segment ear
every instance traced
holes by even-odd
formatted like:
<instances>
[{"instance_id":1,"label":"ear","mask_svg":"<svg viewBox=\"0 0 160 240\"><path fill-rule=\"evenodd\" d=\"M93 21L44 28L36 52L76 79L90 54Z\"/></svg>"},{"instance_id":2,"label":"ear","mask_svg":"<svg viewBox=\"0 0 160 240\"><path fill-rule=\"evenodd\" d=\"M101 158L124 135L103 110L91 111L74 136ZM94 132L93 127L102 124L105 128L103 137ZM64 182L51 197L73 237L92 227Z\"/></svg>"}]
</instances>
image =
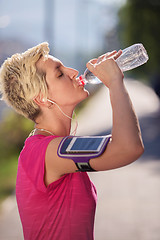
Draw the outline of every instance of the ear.
<instances>
[{"instance_id":1,"label":"ear","mask_svg":"<svg viewBox=\"0 0 160 240\"><path fill-rule=\"evenodd\" d=\"M38 96L34 98L34 102L38 105L40 106L44 106L47 105L47 101L42 95L38 95Z\"/></svg>"}]
</instances>

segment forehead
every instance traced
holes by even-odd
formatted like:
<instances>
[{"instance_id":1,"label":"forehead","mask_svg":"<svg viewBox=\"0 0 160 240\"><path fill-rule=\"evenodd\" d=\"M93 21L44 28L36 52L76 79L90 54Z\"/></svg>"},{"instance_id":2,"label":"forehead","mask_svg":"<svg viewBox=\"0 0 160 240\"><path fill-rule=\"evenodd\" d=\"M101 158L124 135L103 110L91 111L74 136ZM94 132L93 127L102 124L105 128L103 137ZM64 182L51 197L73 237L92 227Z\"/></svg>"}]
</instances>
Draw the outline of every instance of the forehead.
<instances>
[{"instance_id":1,"label":"forehead","mask_svg":"<svg viewBox=\"0 0 160 240\"><path fill-rule=\"evenodd\" d=\"M62 65L62 62L58 59L53 56L49 55L47 59L42 56L37 62L36 65L37 70L41 72L46 72L46 70L50 68L55 69L56 69Z\"/></svg>"}]
</instances>

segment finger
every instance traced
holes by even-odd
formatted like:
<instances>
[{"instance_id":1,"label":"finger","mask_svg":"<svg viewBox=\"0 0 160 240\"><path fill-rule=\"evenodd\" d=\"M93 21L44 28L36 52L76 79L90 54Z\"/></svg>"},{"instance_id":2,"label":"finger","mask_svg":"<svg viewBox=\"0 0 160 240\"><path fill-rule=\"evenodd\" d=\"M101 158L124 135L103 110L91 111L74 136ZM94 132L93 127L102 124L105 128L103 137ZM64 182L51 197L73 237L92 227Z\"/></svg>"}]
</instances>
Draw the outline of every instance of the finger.
<instances>
[{"instance_id":1,"label":"finger","mask_svg":"<svg viewBox=\"0 0 160 240\"><path fill-rule=\"evenodd\" d=\"M109 57L113 55L111 54L115 54L117 51L115 49L114 51L106 53L98 57L98 59L97 63L98 63L104 59L108 58Z\"/></svg>"},{"instance_id":2,"label":"finger","mask_svg":"<svg viewBox=\"0 0 160 240\"><path fill-rule=\"evenodd\" d=\"M105 57L106 59L111 57L117 53L117 51L115 50L111 52L105 54L106 56Z\"/></svg>"},{"instance_id":3,"label":"finger","mask_svg":"<svg viewBox=\"0 0 160 240\"><path fill-rule=\"evenodd\" d=\"M93 58L95 59L91 59L89 62L89 63L94 64L96 64L98 60L97 58Z\"/></svg>"},{"instance_id":4,"label":"finger","mask_svg":"<svg viewBox=\"0 0 160 240\"><path fill-rule=\"evenodd\" d=\"M122 50L119 50L116 55L117 58L122 54Z\"/></svg>"},{"instance_id":5,"label":"finger","mask_svg":"<svg viewBox=\"0 0 160 240\"><path fill-rule=\"evenodd\" d=\"M96 62L97 64L97 59L91 59L86 65L87 68L92 72L95 67Z\"/></svg>"},{"instance_id":6,"label":"finger","mask_svg":"<svg viewBox=\"0 0 160 240\"><path fill-rule=\"evenodd\" d=\"M122 50L119 50L113 57L114 61L115 60L122 54Z\"/></svg>"}]
</instances>

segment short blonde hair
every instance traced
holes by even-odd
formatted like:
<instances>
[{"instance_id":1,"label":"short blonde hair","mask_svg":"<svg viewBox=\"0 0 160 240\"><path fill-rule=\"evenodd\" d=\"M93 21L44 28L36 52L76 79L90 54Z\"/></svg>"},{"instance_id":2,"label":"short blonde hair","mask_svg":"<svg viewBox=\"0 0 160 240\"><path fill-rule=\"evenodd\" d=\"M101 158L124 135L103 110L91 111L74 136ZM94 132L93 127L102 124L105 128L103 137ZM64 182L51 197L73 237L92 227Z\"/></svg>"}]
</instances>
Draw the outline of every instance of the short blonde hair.
<instances>
[{"instance_id":1,"label":"short blonde hair","mask_svg":"<svg viewBox=\"0 0 160 240\"><path fill-rule=\"evenodd\" d=\"M5 61L1 67L0 72L0 91L2 95L2 99L10 106L19 113L32 120L35 121L36 117L40 114L40 110L39 106L35 103L34 99L37 95L41 93L46 98L48 89L47 84L45 80L45 75L42 73L38 73L36 67L36 62L43 56L45 60L48 56L49 52L48 42L44 42L34 47L29 49L25 52L20 54L19 53L15 54L10 58Z\"/></svg>"}]
</instances>

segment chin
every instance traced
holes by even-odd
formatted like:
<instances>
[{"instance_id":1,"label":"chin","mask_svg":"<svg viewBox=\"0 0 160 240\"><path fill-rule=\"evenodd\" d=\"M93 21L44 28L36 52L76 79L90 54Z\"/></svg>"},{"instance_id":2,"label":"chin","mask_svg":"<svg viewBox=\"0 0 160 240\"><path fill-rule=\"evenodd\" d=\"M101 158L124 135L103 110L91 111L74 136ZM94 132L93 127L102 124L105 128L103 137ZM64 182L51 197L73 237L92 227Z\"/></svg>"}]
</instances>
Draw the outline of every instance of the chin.
<instances>
[{"instance_id":1,"label":"chin","mask_svg":"<svg viewBox=\"0 0 160 240\"><path fill-rule=\"evenodd\" d=\"M86 92L87 98L90 94L88 90L84 89L85 94Z\"/></svg>"},{"instance_id":2,"label":"chin","mask_svg":"<svg viewBox=\"0 0 160 240\"><path fill-rule=\"evenodd\" d=\"M86 99L90 94L88 90L84 89L85 97L84 99Z\"/></svg>"},{"instance_id":3,"label":"chin","mask_svg":"<svg viewBox=\"0 0 160 240\"><path fill-rule=\"evenodd\" d=\"M85 89L83 92L83 96L81 96L77 104L77 105L84 101L84 100L88 98L89 94L89 92Z\"/></svg>"}]
</instances>

